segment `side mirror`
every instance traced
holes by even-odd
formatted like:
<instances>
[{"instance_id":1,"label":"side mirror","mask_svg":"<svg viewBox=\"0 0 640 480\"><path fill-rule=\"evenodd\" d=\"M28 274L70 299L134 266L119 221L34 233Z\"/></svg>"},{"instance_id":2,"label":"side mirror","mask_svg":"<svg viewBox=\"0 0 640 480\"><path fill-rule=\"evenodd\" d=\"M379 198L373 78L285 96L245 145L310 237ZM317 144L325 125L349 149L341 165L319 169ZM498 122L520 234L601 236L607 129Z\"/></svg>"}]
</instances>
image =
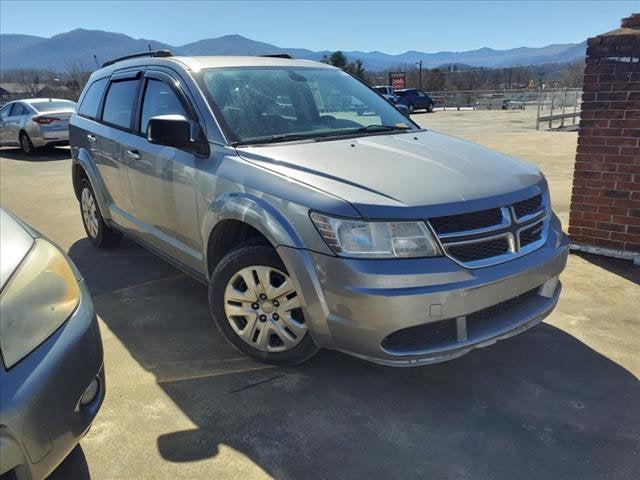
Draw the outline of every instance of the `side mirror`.
<instances>
[{"instance_id":1,"label":"side mirror","mask_svg":"<svg viewBox=\"0 0 640 480\"><path fill-rule=\"evenodd\" d=\"M191 124L183 115L162 115L153 117L149 120L147 128L147 140L151 143L179 148L189 147L191 143Z\"/></svg>"},{"instance_id":2,"label":"side mirror","mask_svg":"<svg viewBox=\"0 0 640 480\"><path fill-rule=\"evenodd\" d=\"M398 103L394 105L396 109L402 113L405 117L410 118L410 113L408 108L406 105Z\"/></svg>"}]
</instances>

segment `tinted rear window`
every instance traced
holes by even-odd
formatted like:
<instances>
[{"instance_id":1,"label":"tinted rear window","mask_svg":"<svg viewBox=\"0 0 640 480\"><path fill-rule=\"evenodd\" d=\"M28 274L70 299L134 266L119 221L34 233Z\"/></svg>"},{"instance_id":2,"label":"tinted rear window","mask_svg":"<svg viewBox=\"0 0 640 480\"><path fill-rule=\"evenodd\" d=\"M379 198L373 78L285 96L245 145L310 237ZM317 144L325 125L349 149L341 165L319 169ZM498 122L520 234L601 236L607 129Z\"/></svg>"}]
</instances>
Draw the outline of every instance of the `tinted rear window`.
<instances>
[{"instance_id":1,"label":"tinted rear window","mask_svg":"<svg viewBox=\"0 0 640 480\"><path fill-rule=\"evenodd\" d=\"M19 103L15 103L11 111L10 115L12 116L16 116L27 115L31 113L25 106Z\"/></svg>"},{"instance_id":2,"label":"tinted rear window","mask_svg":"<svg viewBox=\"0 0 640 480\"><path fill-rule=\"evenodd\" d=\"M31 102L31 106L39 112L47 112L65 110L75 110L75 102L69 101L42 101L40 102Z\"/></svg>"},{"instance_id":3,"label":"tinted rear window","mask_svg":"<svg viewBox=\"0 0 640 480\"><path fill-rule=\"evenodd\" d=\"M107 85L108 79L104 78L93 83L88 89L78 109L78 114L92 118L97 118L99 105L104 91Z\"/></svg>"},{"instance_id":4,"label":"tinted rear window","mask_svg":"<svg viewBox=\"0 0 640 480\"><path fill-rule=\"evenodd\" d=\"M105 101L102 119L104 122L125 128L130 128L131 122L131 117L134 106L134 102L136 98L139 80L135 79L115 82L110 85Z\"/></svg>"}]
</instances>

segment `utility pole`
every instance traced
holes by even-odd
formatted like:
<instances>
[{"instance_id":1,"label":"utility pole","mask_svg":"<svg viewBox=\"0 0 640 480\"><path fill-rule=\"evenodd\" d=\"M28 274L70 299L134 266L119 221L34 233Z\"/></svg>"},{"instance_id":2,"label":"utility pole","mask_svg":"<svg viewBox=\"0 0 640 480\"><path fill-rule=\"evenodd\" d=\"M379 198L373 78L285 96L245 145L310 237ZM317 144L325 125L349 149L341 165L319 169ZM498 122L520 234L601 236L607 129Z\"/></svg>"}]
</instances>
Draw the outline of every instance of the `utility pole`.
<instances>
[{"instance_id":1,"label":"utility pole","mask_svg":"<svg viewBox=\"0 0 640 480\"><path fill-rule=\"evenodd\" d=\"M422 90L422 69L423 61L421 60L415 64L419 67L419 89Z\"/></svg>"}]
</instances>

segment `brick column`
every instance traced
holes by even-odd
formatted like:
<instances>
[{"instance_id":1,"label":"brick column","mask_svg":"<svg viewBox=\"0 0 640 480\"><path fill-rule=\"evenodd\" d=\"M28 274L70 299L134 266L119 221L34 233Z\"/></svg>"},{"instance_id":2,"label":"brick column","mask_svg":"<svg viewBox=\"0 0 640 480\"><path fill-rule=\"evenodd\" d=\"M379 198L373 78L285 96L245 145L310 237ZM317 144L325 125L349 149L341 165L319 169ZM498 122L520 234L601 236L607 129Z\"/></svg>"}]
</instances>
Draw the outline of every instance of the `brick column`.
<instances>
[{"instance_id":1,"label":"brick column","mask_svg":"<svg viewBox=\"0 0 640 480\"><path fill-rule=\"evenodd\" d=\"M582 108L570 211L569 232L573 248L611 256L634 259L636 263L640 263L640 14L636 13L621 21L621 28L588 40L587 52L582 101Z\"/></svg>"}]
</instances>

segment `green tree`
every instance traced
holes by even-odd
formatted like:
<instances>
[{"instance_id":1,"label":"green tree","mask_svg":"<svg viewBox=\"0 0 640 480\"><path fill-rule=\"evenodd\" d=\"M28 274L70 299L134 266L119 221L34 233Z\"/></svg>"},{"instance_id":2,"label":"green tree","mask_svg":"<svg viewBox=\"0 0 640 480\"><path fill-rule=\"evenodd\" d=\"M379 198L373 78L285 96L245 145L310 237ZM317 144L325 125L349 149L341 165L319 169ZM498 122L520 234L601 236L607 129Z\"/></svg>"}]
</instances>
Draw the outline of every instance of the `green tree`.
<instances>
[{"instance_id":1,"label":"green tree","mask_svg":"<svg viewBox=\"0 0 640 480\"><path fill-rule=\"evenodd\" d=\"M342 51L336 51L327 56L328 55L323 56L322 61L323 62L342 69L347 72L367 82L367 76L361 60L357 59L350 63Z\"/></svg>"},{"instance_id":2,"label":"green tree","mask_svg":"<svg viewBox=\"0 0 640 480\"><path fill-rule=\"evenodd\" d=\"M360 59L356 59L355 61L350 63L343 68L343 70L350 74L355 76L366 82L367 78L366 72Z\"/></svg>"},{"instance_id":3,"label":"green tree","mask_svg":"<svg viewBox=\"0 0 640 480\"><path fill-rule=\"evenodd\" d=\"M327 57L326 54L323 58L323 62L334 66L340 68L344 69L347 65L347 57L340 51L336 51L332 53Z\"/></svg>"}]
</instances>

